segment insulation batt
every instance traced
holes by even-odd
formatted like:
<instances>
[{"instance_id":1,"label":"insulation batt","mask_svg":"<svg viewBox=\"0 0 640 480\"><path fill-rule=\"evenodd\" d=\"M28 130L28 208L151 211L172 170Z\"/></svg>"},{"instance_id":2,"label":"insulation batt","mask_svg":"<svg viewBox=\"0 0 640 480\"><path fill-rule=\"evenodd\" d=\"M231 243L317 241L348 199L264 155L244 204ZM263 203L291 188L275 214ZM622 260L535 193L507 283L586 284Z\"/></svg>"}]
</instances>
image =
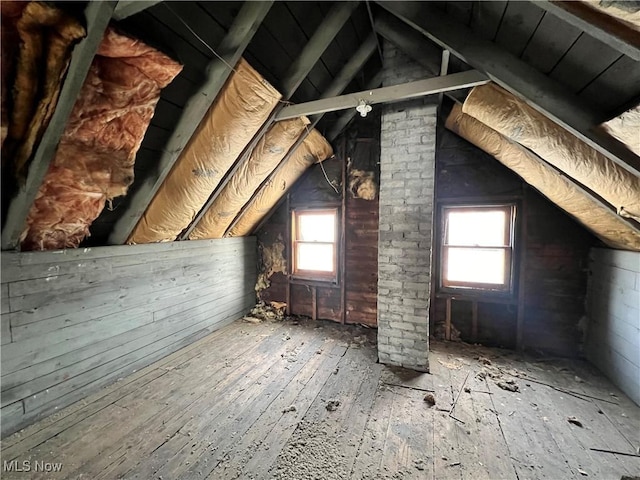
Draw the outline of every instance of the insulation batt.
<instances>
[{"instance_id":1,"label":"insulation batt","mask_svg":"<svg viewBox=\"0 0 640 480\"><path fill-rule=\"evenodd\" d=\"M255 147L249 158L233 175L192 232L189 239L204 239L221 238L231 223L244 205L267 177L273 172L310 122L306 117L302 117L278 122L272 125Z\"/></svg>"},{"instance_id":2,"label":"insulation batt","mask_svg":"<svg viewBox=\"0 0 640 480\"><path fill-rule=\"evenodd\" d=\"M637 106L601 125L601 127L604 131L624 144L633 152L640 157L640 105Z\"/></svg>"},{"instance_id":3,"label":"insulation batt","mask_svg":"<svg viewBox=\"0 0 640 480\"><path fill-rule=\"evenodd\" d=\"M28 217L28 224L23 236L22 248L26 250L43 250L76 247L89 233L89 227L105 206L106 201L125 193L133 180L135 157L154 112L162 88L169 84L183 67L164 54L135 39L119 34L113 28L108 28L100 45L71 114L55 156Z\"/></svg>"},{"instance_id":4,"label":"insulation batt","mask_svg":"<svg viewBox=\"0 0 640 480\"><path fill-rule=\"evenodd\" d=\"M474 87L464 103L462 111L510 139L526 147L607 201L615 208L619 215L640 221L640 179L584 143L576 137L503 89L493 84L489 84L478 87Z\"/></svg>"},{"instance_id":5,"label":"insulation batt","mask_svg":"<svg viewBox=\"0 0 640 480\"><path fill-rule=\"evenodd\" d=\"M8 126L9 151L14 171L20 179L26 177L26 170L35 144L39 141L54 111L59 95L61 83L69 65L71 49L78 40L85 36L85 30L76 19L56 8L39 2L25 3L19 19L15 26L19 39L19 43L13 88L13 105L10 122ZM8 55L11 49L11 38L9 44L3 47L3 69L13 63L4 59L6 49ZM3 43L5 40L5 10L17 10L8 7L2 1L3 27ZM5 107L6 100L3 92L3 111ZM7 73L3 71L3 83Z\"/></svg>"},{"instance_id":6,"label":"insulation batt","mask_svg":"<svg viewBox=\"0 0 640 480\"><path fill-rule=\"evenodd\" d=\"M470 116L463 113L461 106L455 105L445 123L447 128L494 157L521 177L528 183L573 217L610 247L629 250L640 251L640 234L628 225L611 210L595 201L564 176L559 175L555 170L522 146L506 138L499 133Z\"/></svg>"},{"instance_id":7,"label":"insulation batt","mask_svg":"<svg viewBox=\"0 0 640 480\"><path fill-rule=\"evenodd\" d=\"M251 234L264 216L268 214L277 203L308 168L315 163L321 162L333 155L332 147L318 131L314 129L310 133L296 150L287 160L285 164L274 173L253 198L239 218L235 226L228 231L227 236L245 236Z\"/></svg>"},{"instance_id":8,"label":"insulation batt","mask_svg":"<svg viewBox=\"0 0 640 480\"><path fill-rule=\"evenodd\" d=\"M245 60L241 59L174 166L131 234L127 243L148 243L174 240L186 228L201 209L227 172L267 119L281 98L280 94L259 75Z\"/></svg>"}]
</instances>

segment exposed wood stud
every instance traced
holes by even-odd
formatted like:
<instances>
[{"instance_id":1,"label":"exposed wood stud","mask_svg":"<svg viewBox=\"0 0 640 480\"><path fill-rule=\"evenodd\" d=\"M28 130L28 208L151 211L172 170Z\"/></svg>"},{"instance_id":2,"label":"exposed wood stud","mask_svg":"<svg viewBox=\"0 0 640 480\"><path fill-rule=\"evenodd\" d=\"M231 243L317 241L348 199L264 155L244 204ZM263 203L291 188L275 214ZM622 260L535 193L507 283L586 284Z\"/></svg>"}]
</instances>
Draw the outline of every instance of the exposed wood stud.
<instances>
[{"instance_id":1,"label":"exposed wood stud","mask_svg":"<svg viewBox=\"0 0 640 480\"><path fill-rule=\"evenodd\" d=\"M119 21L143 11L154 6L163 0L121 0L118 1L113 13L113 18Z\"/></svg>"},{"instance_id":2,"label":"exposed wood stud","mask_svg":"<svg viewBox=\"0 0 640 480\"><path fill-rule=\"evenodd\" d=\"M228 66L236 64L267 14L273 2L266 1L262 2L245 2L225 37L220 44L218 50L223 60L216 58L209 63L207 79L202 86L188 101L165 149L158 160L157 174L147 180L133 193L129 207L115 224L109 239L109 244L124 244L165 179L225 83L231 72Z\"/></svg>"},{"instance_id":3,"label":"exposed wood stud","mask_svg":"<svg viewBox=\"0 0 640 480\"><path fill-rule=\"evenodd\" d=\"M476 301L472 301L472 340L473 342L477 342L478 336L478 302Z\"/></svg>"},{"instance_id":4,"label":"exposed wood stud","mask_svg":"<svg viewBox=\"0 0 640 480\"><path fill-rule=\"evenodd\" d=\"M347 109L354 108L363 100L370 105L404 100L486 84L490 81L484 74L474 70L470 70L440 77L424 79L399 85L395 85L372 90L367 90L325 99L318 100L285 107L276 115L276 120L281 120L293 118L303 115L309 115Z\"/></svg>"},{"instance_id":5,"label":"exposed wood stud","mask_svg":"<svg viewBox=\"0 0 640 480\"><path fill-rule=\"evenodd\" d=\"M55 156L59 142L64 132L67 122L107 26L111 18L116 2L111 0L102 2L90 2L87 6L85 12L87 27L87 36L76 45L72 53L67 74L61 89L57 105L48 125L44 132L41 140L36 149L31 162L25 184L12 200L7 211L5 224L2 233L2 250L11 250L19 247L19 240L26 222L27 217L42 183L48 171L51 162Z\"/></svg>"},{"instance_id":6,"label":"exposed wood stud","mask_svg":"<svg viewBox=\"0 0 640 480\"><path fill-rule=\"evenodd\" d=\"M340 315L342 324L346 324L346 291L347 287L346 282L346 236L347 220L346 222L347 210L346 206L347 198L347 190L346 185L348 177L348 163L346 145L346 138L343 137L340 150L340 159L343 163L341 171L341 181L342 185L341 192L342 197L341 206L341 220L339 252L340 264L340 290L341 297L340 301L341 309Z\"/></svg>"},{"instance_id":7,"label":"exposed wood stud","mask_svg":"<svg viewBox=\"0 0 640 480\"><path fill-rule=\"evenodd\" d=\"M451 318L452 302L452 298L447 296L446 301L446 305L445 328L445 340L451 340Z\"/></svg>"},{"instance_id":8,"label":"exposed wood stud","mask_svg":"<svg viewBox=\"0 0 640 480\"><path fill-rule=\"evenodd\" d=\"M524 328L525 316L526 294L526 268L527 263L526 259L527 239L528 232L527 230L528 200L528 188L526 184L523 184L523 191L522 212L520 212L521 219L520 238L518 249L519 260L518 271L518 297L517 314L516 337L516 348L520 351L524 351Z\"/></svg>"},{"instance_id":9,"label":"exposed wood stud","mask_svg":"<svg viewBox=\"0 0 640 480\"><path fill-rule=\"evenodd\" d=\"M312 320L317 320L318 307L317 304L317 288L315 285L310 287L311 288L312 298Z\"/></svg>"},{"instance_id":10,"label":"exposed wood stud","mask_svg":"<svg viewBox=\"0 0 640 480\"><path fill-rule=\"evenodd\" d=\"M487 74L493 81L525 101L531 106L611 160L636 175L640 175L640 158L625 147L622 143L603 133L592 129L600 123L603 115L587 105L568 89L493 43L478 37L469 29L457 23L424 3L377 1L378 4L443 48L449 49L455 55L473 67Z\"/></svg>"}]
</instances>

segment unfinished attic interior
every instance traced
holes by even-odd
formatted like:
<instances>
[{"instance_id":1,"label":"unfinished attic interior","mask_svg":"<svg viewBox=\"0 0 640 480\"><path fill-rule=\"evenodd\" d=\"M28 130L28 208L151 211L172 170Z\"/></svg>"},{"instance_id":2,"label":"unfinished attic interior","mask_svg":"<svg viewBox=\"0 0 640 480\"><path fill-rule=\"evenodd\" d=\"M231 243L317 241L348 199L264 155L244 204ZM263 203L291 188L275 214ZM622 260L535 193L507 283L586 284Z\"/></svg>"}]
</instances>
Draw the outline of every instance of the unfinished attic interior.
<instances>
[{"instance_id":1,"label":"unfinished attic interior","mask_svg":"<svg viewBox=\"0 0 640 480\"><path fill-rule=\"evenodd\" d=\"M2 29L1 447L2 478L189 479L629 479L640 478L640 3L633 1L449 1L415 2L175 1L26 2L0 1Z\"/></svg>"}]
</instances>

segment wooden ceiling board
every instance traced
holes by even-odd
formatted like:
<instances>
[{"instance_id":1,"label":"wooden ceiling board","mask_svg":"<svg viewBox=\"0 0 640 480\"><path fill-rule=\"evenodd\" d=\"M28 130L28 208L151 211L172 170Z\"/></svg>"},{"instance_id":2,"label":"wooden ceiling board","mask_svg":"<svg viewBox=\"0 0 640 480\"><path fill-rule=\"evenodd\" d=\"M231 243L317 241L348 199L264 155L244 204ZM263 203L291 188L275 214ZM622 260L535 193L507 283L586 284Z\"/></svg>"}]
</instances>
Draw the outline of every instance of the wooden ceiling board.
<instances>
[{"instance_id":1,"label":"wooden ceiling board","mask_svg":"<svg viewBox=\"0 0 640 480\"><path fill-rule=\"evenodd\" d=\"M522 59L543 73L548 74L556 65L579 37L581 33L579 29L564 22L554 15L546 14L537 29L523 53Z\"/></svg>"},{"instance_id":2,"label":"wooden ceiling board","mask_svg":"<svg viewBox=\"0 0 640 480\"><path fill-rule=\"evenodd\" d=\"M582 34L572 46L552 71L549 76L570 88L573 92L578 93L589 84L605 70L615 62L621 55L618 51L586 34Z\"/></svg>"},{"instance_id":3,"label":"wooden ceiling board","mask_svg":"<svg viewBox=\"0 0 640 480\"><path fill-rule=\"evenodd\" d=\"M531 2L511 1L507 6L499 29L495 38L495 42L507 51L518 57L520 57L534 34L544 15L545 11Z\"/></svg>"},{"instance_id":4,"label":"wooden ceiling board","mask_svg":"<svg viewBox=\"0 0 640 480\"><path fill-rule=\"evenodd\" d=\"M464 25L469 26L471 21L474 5L474 1L462 0L460 1L451 1L447 2L446 6L446 10L447 14L451 16Z\"/></svg>"},{"instance_id":5,"label":"wooden ceiling board","mask_svg":"<svg viewBox=\"0 0 640 480\"><path fill-rule=\"evenodd\" d=\"M605 112L605 117L615 116L621 112L624 107L630 108L633 102L640 102L640 62L635 61L626 56L622 56L591 83L580 93L580 97L599 106L602 111Z\"/></svg>"},{"instance_id":6,"label":"wooden ceiling board","mask_svg":"<svg viewBox=\"0 0 640 480\"><path fill-rule=\"evenodd\" d=\"M479 1L475 4L472 12L470 26L474 32L484 39L493 41L496 36L507 7L508 1L504 0L498 1Z\"/></svg>"}]
</instances>

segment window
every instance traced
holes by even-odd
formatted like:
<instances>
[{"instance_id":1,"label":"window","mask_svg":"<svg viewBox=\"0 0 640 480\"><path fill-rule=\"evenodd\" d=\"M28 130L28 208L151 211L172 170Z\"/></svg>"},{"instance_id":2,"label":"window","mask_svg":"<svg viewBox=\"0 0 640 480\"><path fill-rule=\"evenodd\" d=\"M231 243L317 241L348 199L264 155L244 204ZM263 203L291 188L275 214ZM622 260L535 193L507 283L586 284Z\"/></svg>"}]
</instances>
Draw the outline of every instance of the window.
<instances>
[{"instance_id":1,"label":"window","mask_svg":"<svg viewBox=\"0 0 640 480\"><path fill-rule=\"evenodd\" d=\"M292 272L294 276L306 278L337 281L337 209L324 209L322 210L294 210L292 216L292 235L293 239L292 258Z\"/></svg>"},{"instance_id":2,"label":"window","mask_svg":"<svg viewBox=\"0 0 640 480\"><path fill-rule=\"evenodd\" d=\"M500 292L511 292L513 281L513 248L515 205L500 205L498 206L446 206L442 208L442 252L440 276L442 288L471 289Z\"/></svg>"}]
</instances>

